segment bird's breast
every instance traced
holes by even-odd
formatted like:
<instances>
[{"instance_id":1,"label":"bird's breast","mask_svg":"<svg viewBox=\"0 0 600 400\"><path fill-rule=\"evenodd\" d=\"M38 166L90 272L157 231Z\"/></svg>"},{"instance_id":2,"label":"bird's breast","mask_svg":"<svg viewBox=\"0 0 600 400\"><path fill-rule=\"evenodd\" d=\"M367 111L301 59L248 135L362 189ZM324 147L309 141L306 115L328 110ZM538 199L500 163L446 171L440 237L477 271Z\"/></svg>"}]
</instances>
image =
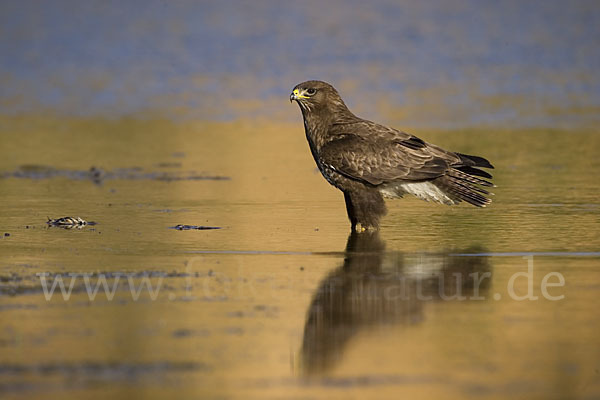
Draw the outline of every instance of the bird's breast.
<instances>
[{"instance_id":1,"label":"bird's breast","mask_svg":"<svg viewBox=\"0 0 600 400\"><path fill-rule=\"evenodd\" d=\"M344 188L344 181L348 179L344 177L344 176L337 171L331 166L324 163L318 158L316 158L318 168L323 176L327 181L327 182L341 190L345 189Z\"/></svg>"},{"instance_id":2,"label":"bird's breast","mask_svg":"<svg viewBox=\"0 0 600 400\"><path fill-rule=\"evenodd\" d=\"M332 185L338 188L342 189L343 181L345 178L335 170L332 166L328 165L322 161L319 155L319 151L323 143L322 135L319 135L318 130L312 129L310 125L305 119L304 121L305 133L311 152L319 170L324 178Z\"/></svg>"}]
</instances>

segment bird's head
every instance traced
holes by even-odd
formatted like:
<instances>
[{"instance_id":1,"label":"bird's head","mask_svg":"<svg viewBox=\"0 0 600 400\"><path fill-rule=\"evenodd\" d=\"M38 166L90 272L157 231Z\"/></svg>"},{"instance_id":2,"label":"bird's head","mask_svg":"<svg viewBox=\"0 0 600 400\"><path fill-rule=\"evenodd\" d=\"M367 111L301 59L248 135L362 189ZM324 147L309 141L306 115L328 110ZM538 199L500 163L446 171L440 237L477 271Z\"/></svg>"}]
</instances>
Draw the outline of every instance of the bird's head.
<instances>
[{"instance_id":1,"label":"bird's head","mask_svg":"<svg viewBox=\"0 0 600 400\"><path fill-rule=\"evenodd\" d=\"M303 113L310 112L320 113L324 111L336 112L343 111L348 111L347 108L336 89L331 85L325 82L313 80L301 83L295 86L290 96L290 102L295 100L299 105Z\"/></svg>"}]
</instances>

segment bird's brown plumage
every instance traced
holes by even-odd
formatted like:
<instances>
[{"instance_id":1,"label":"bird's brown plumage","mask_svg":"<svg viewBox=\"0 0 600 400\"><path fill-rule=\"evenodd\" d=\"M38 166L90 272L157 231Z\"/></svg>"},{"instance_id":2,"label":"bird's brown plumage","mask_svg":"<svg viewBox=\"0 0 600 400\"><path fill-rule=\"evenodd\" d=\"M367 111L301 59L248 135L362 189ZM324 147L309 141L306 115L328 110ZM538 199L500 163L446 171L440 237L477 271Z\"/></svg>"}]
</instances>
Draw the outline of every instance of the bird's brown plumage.
<instances>
[{"instance_id":1,"label":"bird's brown plumage","mask_svg":"<svg viewBox=\"0 0 600 400\"><path fill-rule=\"evenodd\" d=\"M302 111L306 136L313 156L321 173L333 185L344 193L349 218L353 229L379 228L379 219L386 213L383 197L401 197L408 192L424 199L449 204L465 201L479 207L483 207L492 201L484 196L489 193L480 186L494 186L484 179L492 176L479 168L494 168L485 158L447 151L435 145L428 143L413 135L357 117L348 109L335 88L329 84L321 81L308 81L295 86L289 100L296 100Z\"/></svg>"}]
</instances>

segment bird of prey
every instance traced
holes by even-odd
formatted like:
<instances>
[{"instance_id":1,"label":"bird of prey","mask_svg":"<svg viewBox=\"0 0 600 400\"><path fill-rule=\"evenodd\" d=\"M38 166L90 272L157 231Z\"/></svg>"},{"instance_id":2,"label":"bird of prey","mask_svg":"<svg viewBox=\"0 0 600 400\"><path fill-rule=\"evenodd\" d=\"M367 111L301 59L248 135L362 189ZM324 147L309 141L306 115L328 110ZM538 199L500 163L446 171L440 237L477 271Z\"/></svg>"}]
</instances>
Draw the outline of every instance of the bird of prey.
<instances>
[{"instance_id":1,"label":"bird of prey","mask_svg":"<svg viewBox=\"0 0 600 400\"><path fill-rule=\"evenodd\" d=\"M493 177L479 168L494 168L486 158L448 151L405 132L357 117L347 107L337 91L332 85L322 81L306 81L295 86L290 96L290 102L297 101L303 116L306 137L312 154L320 171L328 182L343 192L352 229L358 231L379 229L380 218L386 213L384 198L399 198L406 194L411 194L421 199L451 205L464 201L478 207L484 207L492 201L484 195L490 194L484 187L494 187L492 183L484 179Z\"/></svg>"}]
</instances>

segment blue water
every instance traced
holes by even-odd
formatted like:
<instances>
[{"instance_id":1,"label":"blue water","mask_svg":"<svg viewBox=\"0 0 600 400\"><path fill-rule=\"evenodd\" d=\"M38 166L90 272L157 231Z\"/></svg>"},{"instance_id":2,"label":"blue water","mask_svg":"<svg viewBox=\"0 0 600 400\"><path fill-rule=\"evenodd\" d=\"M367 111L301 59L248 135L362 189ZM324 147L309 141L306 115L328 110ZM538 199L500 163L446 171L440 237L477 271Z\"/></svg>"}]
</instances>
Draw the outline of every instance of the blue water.
<instances>
[{"instance_id":1,"label":"blue water","mask_svg":"<svg viewBox=\"0 0 600 400\"><path fill-rule=\"evenodd\" d=\"M4 1L0 5L0 101L4 113L46 110L79 115L107 114L116 116L151 110L168 112L184 107L186 116L225 119L260 114L288 120L298 116L285 103L289 90L297 83L307 79L326 79L341 89L349 104L373 119L387 117L377 100L381 95L393 107L448 108L449 113L432 112L405 116L409 123L450 126L487 123L517 125L554 125L569 126L598 122L597 109L600 105L600 47L600 3L593 1L478 1L460 0L419 2L407 1L317 1L283 2L273 0L201 2L193 1ZM259 101L269 105L246 112L233 106L233 102Z\"/></svg>"}]
</instances>

